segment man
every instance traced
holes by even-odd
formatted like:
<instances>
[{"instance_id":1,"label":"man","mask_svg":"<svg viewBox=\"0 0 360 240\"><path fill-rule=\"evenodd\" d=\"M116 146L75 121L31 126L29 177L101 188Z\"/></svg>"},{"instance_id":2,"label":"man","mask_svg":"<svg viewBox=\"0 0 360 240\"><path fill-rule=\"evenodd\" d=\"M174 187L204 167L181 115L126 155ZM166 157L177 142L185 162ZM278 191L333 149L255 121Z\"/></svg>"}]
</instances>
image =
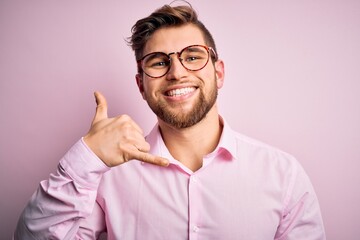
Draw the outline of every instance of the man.
<instances>
[{"instance_id":1,"label":"man","mask_svg":"<svg viewBox=\"0 0 360 240\"><path fill-rule=\"evenodd\" d=\"M96 113L88 134L72 147L60 162L57 173L51 175L49 180L42 182L20 218L14 239L96 239L100 233L106 231L109 239L257 239L325 239L321 214L315 193L307 176L296 160L286 153L234 132L218 112L216 102L218 90L224 85L224 63L218 57L212 36L200 21L191 6L181 6L173 7L166 5L146 18L139 20L134 26L130 42L138 62L137 84L141 94L158 118L158 123L145 139L142 130L130 117L125 115L108 119L106 99L99 92L95 93L97 105Z\"/></svg>"}]
</instances>

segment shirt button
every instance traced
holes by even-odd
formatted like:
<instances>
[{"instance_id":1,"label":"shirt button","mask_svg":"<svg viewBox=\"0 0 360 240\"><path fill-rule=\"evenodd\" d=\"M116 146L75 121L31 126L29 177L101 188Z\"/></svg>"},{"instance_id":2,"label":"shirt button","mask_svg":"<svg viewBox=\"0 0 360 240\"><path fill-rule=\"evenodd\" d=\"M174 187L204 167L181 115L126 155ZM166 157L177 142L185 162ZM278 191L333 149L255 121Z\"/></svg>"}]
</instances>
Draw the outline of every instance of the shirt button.
<instances>
[{"instance_id":1,"label":"shirt button","mask_svg":"<svg viewBox=\"0 0 360 240\"><path fill-rule=\"evenodd\" d=\"M197 180L196 176L191 176L190 178L192 182L196 183L197 181Z\"/></svg>"},{"instance_id":2,"label":"shirt button","mask_svg":"<svg viewBox=\"0 0 360 240\"><path fill-rule=\"evenodd\" d=\"M199 231L199 227L197 226L193 226L193 230L192 228L193 232L195 232L195 233Z\"/></svg>"}]
</instances>

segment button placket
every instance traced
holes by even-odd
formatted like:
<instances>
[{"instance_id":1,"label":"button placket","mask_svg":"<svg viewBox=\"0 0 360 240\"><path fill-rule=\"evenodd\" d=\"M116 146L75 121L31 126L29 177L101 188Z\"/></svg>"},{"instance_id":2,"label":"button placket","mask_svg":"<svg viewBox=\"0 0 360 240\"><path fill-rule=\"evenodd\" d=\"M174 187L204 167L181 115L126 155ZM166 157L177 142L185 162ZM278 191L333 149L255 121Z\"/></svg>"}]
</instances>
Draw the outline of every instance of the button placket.
<instances>
[{"instance_id":1,"label":"button placket","mask_svg":"<svg viewBox=\"0 0 360 240\"><path fill-rule=\"evenodd\" d=\"M200 206L200 199L198 186L199 184L199 180L197 176L193 175L192 174L189 178L189 183L188 187L189 195L189 237L190 240L195 240L198 238L198 234L200 230L199 224Z\"/></svg>"}]
</instances>

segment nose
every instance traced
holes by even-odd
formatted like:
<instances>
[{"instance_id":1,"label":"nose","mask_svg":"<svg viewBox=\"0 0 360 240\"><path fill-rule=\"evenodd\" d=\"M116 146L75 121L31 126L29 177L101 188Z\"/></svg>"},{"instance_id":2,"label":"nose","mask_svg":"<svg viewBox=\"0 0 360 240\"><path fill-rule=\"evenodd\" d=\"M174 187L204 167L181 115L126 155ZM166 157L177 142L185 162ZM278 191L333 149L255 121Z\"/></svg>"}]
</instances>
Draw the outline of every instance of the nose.
<instances>
[{"instance_id":1,"label":"nose","mask_svg":"<svg viewBox=\"0 0 360 240\"><path fill-rule=\"evenodd\" d=\"M187 69L182 65L181 60L179 56L179 53L175 52L169 54L170 60L171 61L170 64L168 73L166 75L166 79L169 80L179 80L187 74Z\"/></svg>"}]
</instances>

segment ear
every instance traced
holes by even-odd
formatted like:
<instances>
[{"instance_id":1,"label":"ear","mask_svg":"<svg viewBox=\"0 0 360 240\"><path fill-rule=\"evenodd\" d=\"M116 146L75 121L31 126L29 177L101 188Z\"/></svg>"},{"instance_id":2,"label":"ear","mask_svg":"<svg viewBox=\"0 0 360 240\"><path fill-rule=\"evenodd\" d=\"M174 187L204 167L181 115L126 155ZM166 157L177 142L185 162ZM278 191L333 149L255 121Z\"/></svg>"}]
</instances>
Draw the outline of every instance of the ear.
<instances>
[{"instance_id":1,"label":"ear","mask_svg":"<svg viewBox=\"0 0 360 240\"><path fill-rule=\"evenodd\" d=\"M223 87L225 74L224 63L224 62L220 59L215 62L215 71L217 84L217 88L219 89Z\"/></svg>"},{"instance_id":2,"label":"ear","mask_svg":"<svg viewBox=\"0 0 360 240\"><path fill-rule=\"evenodd\" d=\"M143 83L143 79L141 75L142 74L137 73L139 74L136 74L135 79L136 77L136 81L139 91L141 94L144 100L145 100L144 89Z\"/></svg>"}]
</instances>

